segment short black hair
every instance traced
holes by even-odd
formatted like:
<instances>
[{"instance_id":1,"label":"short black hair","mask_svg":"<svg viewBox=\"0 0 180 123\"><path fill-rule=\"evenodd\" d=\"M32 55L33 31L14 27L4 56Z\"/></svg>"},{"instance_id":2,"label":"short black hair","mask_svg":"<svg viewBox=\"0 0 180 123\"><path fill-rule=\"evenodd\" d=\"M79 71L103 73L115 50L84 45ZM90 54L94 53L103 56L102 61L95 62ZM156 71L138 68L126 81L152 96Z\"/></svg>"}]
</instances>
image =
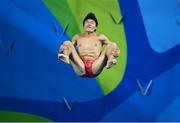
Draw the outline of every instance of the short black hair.
<instances>
[{"instance_id":1,"label":"short black hair","mask_svg":"<svg viewBox=\"0 0 180 123\"><path fill-rule=\"evenodd\" d=\"M85 22L87 19L91 19L95 21L96 23L96 28L98 26L98 22L96 17L94 13L91 12L87 14L83 21L83 27L85 23Z\"/></svg>"}]
</instances>

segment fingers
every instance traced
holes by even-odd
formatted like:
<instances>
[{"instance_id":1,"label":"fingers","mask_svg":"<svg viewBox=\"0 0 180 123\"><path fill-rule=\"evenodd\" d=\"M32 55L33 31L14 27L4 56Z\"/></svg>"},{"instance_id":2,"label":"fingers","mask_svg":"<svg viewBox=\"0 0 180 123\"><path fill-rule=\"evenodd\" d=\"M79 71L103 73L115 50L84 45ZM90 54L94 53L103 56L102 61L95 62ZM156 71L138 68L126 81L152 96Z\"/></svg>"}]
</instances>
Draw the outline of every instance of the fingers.
<instances>
[{"instance_id":1,"label":"fingers","mask_svg":"<svg viewBox=\"0 0 180 123\"><path fill-rule=\"evenodd\" d=\"M113 55L114 57L118 57L120 53L120 51L117 47L117 49L115 49Z\"/></svg>"},{"instance_id":2,"label":"fingers","mask_svg":"<svg viewBox=\"0 0 180 123\"><path fill-rule=\"evenodd\" d=\"M113 42L112 44L113 44L112 52L111 53L114 57L118 57L120 53L120 51L116 43Z\"/></svg>"}]
</instances>

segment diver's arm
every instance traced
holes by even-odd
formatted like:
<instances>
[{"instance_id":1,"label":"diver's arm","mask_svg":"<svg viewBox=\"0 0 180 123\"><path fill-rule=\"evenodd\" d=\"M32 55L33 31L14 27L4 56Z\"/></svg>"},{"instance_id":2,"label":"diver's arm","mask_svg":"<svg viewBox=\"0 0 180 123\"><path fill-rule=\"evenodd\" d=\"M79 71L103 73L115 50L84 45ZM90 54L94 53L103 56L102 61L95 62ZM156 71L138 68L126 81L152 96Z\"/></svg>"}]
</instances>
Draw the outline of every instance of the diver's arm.
<instances>
[{"instance_id":1,"label":"diver's arm","mask_svg":"<svg viewBox=\"0 0 180 123\"><path fill-rule=\"evenodd\" d=\"M101 34L100 37L100 42L101 40L103 44L106 45L112 44L113 42L109 40L106 36Z\"/></svg>"},{"instance_id":2,"label":"diver's arm","mask_svg":"<svg viewBox=\"0 0 180 123\"><path fill-rule=\"evenodd\" d=\"M73 45L76 46L77 45L77 41L79 37L79 35L77 34L73 36L72 41Z\"/></svg>"}]
</instances>

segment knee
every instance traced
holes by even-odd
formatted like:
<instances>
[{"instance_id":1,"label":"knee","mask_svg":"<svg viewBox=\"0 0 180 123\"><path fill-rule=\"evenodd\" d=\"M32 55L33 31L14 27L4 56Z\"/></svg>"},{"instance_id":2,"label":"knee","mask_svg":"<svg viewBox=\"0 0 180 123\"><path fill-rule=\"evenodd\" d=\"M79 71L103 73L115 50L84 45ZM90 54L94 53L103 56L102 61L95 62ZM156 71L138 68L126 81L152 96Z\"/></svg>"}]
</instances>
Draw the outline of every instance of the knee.
<instances>
[{"instance_id":1,"label":"knee","mask_svg":"<svg viewBox=\"0 0 180 123\"><path fill-rule=\"evenodd\" d=\"M112 42L108 44L107 47L109 49L115 49L117 47L116 43Z\"/></svg>"},{"instance_id":2,"label":"knee","mask_svg":"<svg viewBox=\"0 0 180 123\"><path fill-rule=\"evenodd\" d=\"M64 40L64 45L68 45L72 44L72 42L67 40L65 42Z\"/></svg>"},{"instance_id":3,"label":"knee","mask_svg":"<svg viewBox=\"0 0 180 123\"><path fill-rule=\"evenodd\" d=\"M113 42L112 44L114 48L115 47L116 49L117 45L117 44Z\"/></svg>"},{"instance_id":4,"label":"knee","mask_svg":"<svg viewBox=\"0 0 180 123\"><path fill-rule=\"evenodd\" d=\"M70 41L64 41L63 45L65 46L72 47L73 47L73 43Z\"/></svg>"}]
</instances>

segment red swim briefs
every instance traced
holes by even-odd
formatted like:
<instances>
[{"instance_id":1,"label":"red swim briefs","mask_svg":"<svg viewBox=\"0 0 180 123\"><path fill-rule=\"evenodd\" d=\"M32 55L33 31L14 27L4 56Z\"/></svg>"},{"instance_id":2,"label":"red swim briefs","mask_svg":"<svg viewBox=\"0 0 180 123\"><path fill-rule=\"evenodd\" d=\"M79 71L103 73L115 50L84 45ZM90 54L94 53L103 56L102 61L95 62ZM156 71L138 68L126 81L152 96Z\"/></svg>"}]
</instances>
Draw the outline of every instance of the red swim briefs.
<instances>
[{"instance_id":1,"label":"red swim briefs","mask_svg":"<svg viewBox=\"0 0 180 123\"><path fill-rule=\"evenodd\" d=\"M95 77L97 75L93 74L92 70L92 66L94 61L90 60L84 60L83 63L84 61L85 71L86 73L80 77Z\"/></svg>"}]
</instances>

